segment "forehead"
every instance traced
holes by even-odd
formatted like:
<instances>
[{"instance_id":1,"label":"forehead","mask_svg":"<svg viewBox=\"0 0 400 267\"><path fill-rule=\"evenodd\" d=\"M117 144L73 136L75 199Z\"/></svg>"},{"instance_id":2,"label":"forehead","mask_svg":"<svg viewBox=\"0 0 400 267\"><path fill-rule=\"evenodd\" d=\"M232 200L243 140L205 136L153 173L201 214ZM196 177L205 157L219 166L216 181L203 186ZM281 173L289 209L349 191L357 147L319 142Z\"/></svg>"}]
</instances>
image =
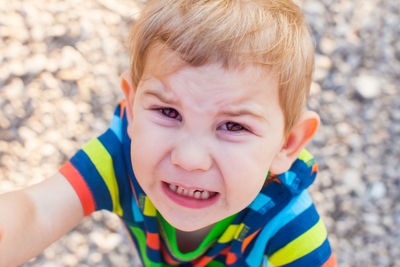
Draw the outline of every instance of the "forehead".
<instances>
[{"instance_id":1,"label":"forehead","mask_svg":"<svg viewBox=\"0 0 400 267\"><path fill-rule=\"evenodd\" d=\"M246 101L256 100L257 103L266 107L279 107L278 84L278 80L277 76L271 67L251 65L234 68L224 68L222 64L216 63L207 64L197 67L190 66L180 58L178 54L160 45L151 48L146 57L146 62L142 78L140 83L155 82L160 84L163 90L160 89L160 93L173 93L173 88L185 88L186 92L196 97L200 105L206 102L215 102L229 104L234 104ZM196 92L201 87L201 94ZM182 96L178 94L178 99Z\"/></svg>"},{"instance_id":2,"label":"forehead","mask_svg":"<svg viewBox=\"0 0 400 267\"><path fill-rule=\"evenodd\" d=\"M201 67L207 65L212 65L217 66L226 73L229 72L238 74L251 75L251 80L258 80L267 77L271 80L275 78L278 82L279 75L276 70L276 69L271 66L256 64L244 64L232 66L225 66L220 62L211 59L203 65L197 66L192 66L185 62L179 55L179 54L172 50L162 43L157 42L150 45L146 52L143 74L140 80L144 80L150 76L158 78L165 77L174 73L185 67ZM202 68L196 68L199 70Z\"/></svg>"}]
</instances>

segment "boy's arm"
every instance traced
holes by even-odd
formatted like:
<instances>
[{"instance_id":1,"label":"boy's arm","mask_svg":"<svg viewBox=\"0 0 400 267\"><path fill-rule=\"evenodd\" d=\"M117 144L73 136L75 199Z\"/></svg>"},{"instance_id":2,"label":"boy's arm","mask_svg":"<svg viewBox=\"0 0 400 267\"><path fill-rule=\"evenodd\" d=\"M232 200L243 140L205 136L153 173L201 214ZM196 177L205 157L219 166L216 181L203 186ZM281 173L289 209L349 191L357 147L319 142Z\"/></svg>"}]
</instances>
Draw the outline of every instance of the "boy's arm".
<instances>
[{"instance_id":1,"label":"boy's arm","mask_svg":"<svg viewBox=\"0 0 400 267\"><path fill-rule=\"evenodd\" d=\"M332 267L336 266L336 260L329 243L326 229L313 203L311 205L280 229L271 239L265 253L268 259L268 262L274 266L313 266Z\"/></svg>"},{"instance_id":2,"label":"boy's arm","mask_svg":"<svg viewBox=\"0 0 400 267\"><path fill-rule=\"evenodd\" d=\"M48 246L66 233L80 222L84 217L82 205L77 195L72 187L66 179L58 172L55 176L38 184L25 189L0 195L0 267L7 266L15 266L35 256L44 250Z\"/></svg>"}]
</instances>

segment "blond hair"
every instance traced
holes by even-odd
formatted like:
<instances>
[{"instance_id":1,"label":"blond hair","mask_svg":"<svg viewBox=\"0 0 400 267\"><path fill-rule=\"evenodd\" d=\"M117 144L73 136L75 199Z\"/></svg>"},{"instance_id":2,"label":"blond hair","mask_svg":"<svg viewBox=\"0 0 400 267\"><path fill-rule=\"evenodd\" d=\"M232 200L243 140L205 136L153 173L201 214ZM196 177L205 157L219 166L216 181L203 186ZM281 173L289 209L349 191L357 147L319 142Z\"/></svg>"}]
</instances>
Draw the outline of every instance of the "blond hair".
<instances>
[{"instance_id":1,"label":"blond hair","mask_svg":"<svg viewBox=\"0 0 400 267\"><path fill-rule=\"evenodd\" d=\"M271 66L279 76L279 101L285 120L284 134L286 137L292 127L300 117L308 99L314 64L314 50L306 21L300 8L290 0L155 0L149 2L136 22L130 35L131 65L131 76L133 84L137 86L143 74L146 56L153 43L162 42L170 49L178 53L185 62L192 66L199 66L210 63L222 63L225 68L232 68L245 67L251 64L265 66Z\"/></svg>"}]
</instances>

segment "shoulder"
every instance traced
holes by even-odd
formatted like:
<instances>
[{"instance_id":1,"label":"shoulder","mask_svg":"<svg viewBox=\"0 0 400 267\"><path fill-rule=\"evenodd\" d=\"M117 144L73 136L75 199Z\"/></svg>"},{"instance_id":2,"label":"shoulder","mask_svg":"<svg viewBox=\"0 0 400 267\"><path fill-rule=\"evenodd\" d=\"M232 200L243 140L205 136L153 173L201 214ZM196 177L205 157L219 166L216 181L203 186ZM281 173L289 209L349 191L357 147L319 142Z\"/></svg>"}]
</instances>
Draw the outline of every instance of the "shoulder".
<instances>
[{"instance_id":1,"label":"shoulder","mask_svg":"<svg viewBox=\"0 0 400 267\"><path fill-rule=\"evenodd\" d=\"M327 236L327 232L323 222L316 209L307 191L292 199L281 212L276 215L277 222L281 225L269 241L265 251L269 261L275 266L290 264L294 266L321 266L331 258L332 252Z\"/></svg>"}]
</instances>

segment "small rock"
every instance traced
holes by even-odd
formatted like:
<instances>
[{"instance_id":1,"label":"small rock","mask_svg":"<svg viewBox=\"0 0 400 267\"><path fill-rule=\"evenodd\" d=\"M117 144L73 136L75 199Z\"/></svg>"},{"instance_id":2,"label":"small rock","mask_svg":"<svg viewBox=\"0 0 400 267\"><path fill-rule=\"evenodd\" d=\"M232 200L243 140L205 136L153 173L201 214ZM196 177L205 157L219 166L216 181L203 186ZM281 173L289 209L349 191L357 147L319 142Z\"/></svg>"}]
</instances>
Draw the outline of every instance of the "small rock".
<instances>
[{"instance_id":1,"label":"small rock","mask_svg":"<svg viewBox=\"0 0 400 267\"><path fill-rule=\"evenodd\" d=\"M24 93L24 85L23 81L19 78L13 78L11 82L4 87L3 88L4 97L15 100L16 99L21 98L23 93Z\"/></svg>"},{"instance_id":2,"label":"small rock","mask_svg":"<svg viewBox=\"0 0 400 267\"><path fill-rule=\"evenodd\" d=\"M313 95L317 95L321 93L321 86L316 82L312 82L311 85L310 90L310 94Z\"/></svg>"},{"instance_id":3,"label":"small rock","mask_svg":"<svg viewBox=\"0 0 400 267\"><path fill-rule=\"evenodd\" d=\"M365 189L365 184L362 180L362 176L361 172L357 169L346 169L343 173L342 178L345 189L350 191L354 191L360 194L360 195L364 193L366 188Z\"/></svg>"},{"instance_id":4,"label":"small rock","mask_svg":"<svg viewBox=\"0 0 400 267\"><path fill-rule=\"evenodd\" d=\"M2 56L7 59L11 59L19 57L21 58L25 57L29 55L29 50L27 47L27 46L21 44L21 42L14 40L7 44L5 48ZM0 62L2 61L1 59Z\"/></svg>"},{"instance_id":5,"label":"small rock","mask_svg":"<svg viewBox=\"0 0 400 267\"><path fill-rule=\"evenodd\" d=\"M94 265L101 262L103 258L102 254L101 254L98 252L94 252L90 254L88 259L90 264Z\"/></svg>"},{"instance_id":6,"label":"small rock","mask_svg":"<svg viewBox=\"0 0 400 267\"><path fill-rule=\"evenodd\" d=\"M344 122L340 122L336 124L337 133L341 136L345 136L349 135L352 131L352 128L348 123Z\"/></svg>"},{"instance_id":7,"label":"small rock","mask_svg":"<svg viewBox=\"0 0 400 267\"><path fill-rule=\"evenodd\" d=\"M75 255L71 254L64 254L66 255L62 256L62 260L63 264L65 264L67 266L72 266L70 267L76 266L79 261L77 257Z\"/></svg>"},{"instance_id":8,"label":"small rock","mask_svg":"<svg viewBox=\"0 0 400 267\"><path fill-rule=\"evenodd\" d=\"M109 257L110 261L112 266L127 267L129 267L129 262L127 257L123 255L115 254L110 254Z\"/></svg>"},{"instance_id":9,"label":"small rock","mask_svg":"<svg viewBox=\"0 0 400 267\"><path fill-rule=\"evenodd\" d=\"M62 36L67 33L67 28L62 24L58 24L51 26L46 33L48 37L49 36L56 37Z\"/></svg>"},{"instance_id":10,"label":"small rock","mask_svg":"<svg viewBox=\"0 0 400 267\"><path fill-rule=\"evenodd\" d=\"M371 76L373 75L362 74L354 79L354 84L357 94L363 99L367 100L374 99L380 96L381 92L380 83L377 77Z\"/></svg>"},{"instance_id":11,"label":"small rock","mask_svg":"<svg viewBox=\"0 0 400 267\"><path fill-rule=\"evenodd\" d=\"M111 251L114 249L121 243L122 239L120 235L116 233L112 233L97 231L95 231L90 234L90 237L97 246L104 251Z\"/></svg>"},{"instance_id":12,"label":"small rock","mask_svg":"<svg viewBox=\"0 0 400 267\"><path fill-rule=\"evenodd\" d=\"M374 182L369 189L369 194L371 198L376 200L381 198L385 196L387 191L385 184L382 182Z\"/></svg>"},{"instance_id":13,"label":"small rock","mask_svg":"<svg viewBox=\"0 0 400 267\"><path fill-rule=\"evenodd\" d=\"M46 69L47 61L47 57L43 54L35 54L33 57L27 60L26 61L26 69L28 73L33 74L37 74L41 72Z\"/></svg>"},{"instance_id":14,"label":"small rock","mask_svg":"<svg viewBox=\"0 0 400 267\"><path fill-rule=\"evenodd\" d=\"M61 58L59 64L59 65L61 69L67 69L74 68L83 64L86 64L86 60L84 58L81 53L79 53L74 47L68 46L64 46L61 52Z\"/></svg>"},{"instance_id":15,"label":"small rock","mask_svg":"<svg viewBox=\"0 0 400 267\"><path fill-rule=\"evenodd\" d=\"M316 67L326 69L330 69L332 67L332 63L331 59L327 56L319 54L317 54L315 59Z\"/></svg>"},{"instance_id":16,"label":"small rock","mask_svg":"<svg viewBox=\"0 0 400 267\"><path fill-rule=\"evenodd\" d=\"M323 54L330 54L336 49L336 45L334 40L333 39L328 37L325 37L320 40L319 46L321 50L322 53L323 51Z\"/></svg>"},{"instance_id":17,"label":"small rock","mask_svg":"<svg viewBox=\"0 0 400 267\"><path fill-rule=\"evenodd\" d=\"M10 75L11 74L15 76L24 76L26 73L26 68L23 63L22 60L23 59L15 59L11 61L8 66L8 71L10 71Z\"/></svg>"},{"instance_id":18,"label":"small rock","mask_svg":"<svg viewBox=\"0 0 400 267\"><path fill-rule=\"evenodd\" d=\"M62 70L57 73L57 78L58 78L65 81L75 81L80 79L84 77L85 73L78 69L74 68L70 69L66 69Z\"/></svg>"}]
</instances>

